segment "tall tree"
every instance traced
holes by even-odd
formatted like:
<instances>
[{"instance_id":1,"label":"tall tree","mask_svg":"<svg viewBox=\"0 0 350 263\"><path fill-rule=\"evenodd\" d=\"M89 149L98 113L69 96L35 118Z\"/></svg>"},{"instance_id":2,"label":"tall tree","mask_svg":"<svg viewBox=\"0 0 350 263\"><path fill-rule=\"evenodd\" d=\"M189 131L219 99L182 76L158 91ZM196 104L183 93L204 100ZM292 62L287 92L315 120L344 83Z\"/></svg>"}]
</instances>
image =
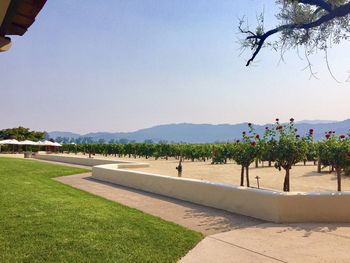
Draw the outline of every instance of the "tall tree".
<instances>
[{"instance_id":1,"label":"tall tree","mask_svg":"<svg viewBox=\"0 0 350 263\"><path fill-rule=\"evenodd\" d=\"M45 135L45 132L36 131L32 131L28 128L22 127L20 126L16 128L11 128L0 130L0 139L9 139L26 140L31 140L36 141L44 139Z\"/></svg>"}]
</instances>

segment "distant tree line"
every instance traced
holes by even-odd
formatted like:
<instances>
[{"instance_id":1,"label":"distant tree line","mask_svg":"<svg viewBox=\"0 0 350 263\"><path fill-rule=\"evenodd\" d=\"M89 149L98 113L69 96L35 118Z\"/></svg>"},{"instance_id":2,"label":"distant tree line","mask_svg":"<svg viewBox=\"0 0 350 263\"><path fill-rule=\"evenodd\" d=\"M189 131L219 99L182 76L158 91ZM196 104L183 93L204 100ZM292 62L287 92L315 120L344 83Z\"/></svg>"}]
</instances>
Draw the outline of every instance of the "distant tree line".
<instances>
[{"instance_id":1,"label":"distant tree line","mask_svg":"<svg viewBox=\"0 0 350 263\"><path fill-rule=\"evenodd\" d=\"M20 141L27 140L37 141L41 140L48 139L48 135L46 132L42 131L33 131L28 128L25 128L20 126L16 128L12 128L4 129L0 130L0 140L9 139L15 139Z\"/></svg>"},{"instance_id":2,"label":"distant tree line","mask_svg":"<svg viewBox=\"0 0 350 263\"><path fill-rule=\"evenodd\" d=\"M102 138L98 139L94 139L93 137L77 137L79 138L70 137L72 138L59 136L55 138L55 141L62 144L90 144L94 143L105 144L120 144L135 143L135 140L121 139L112 139L108 141ZM146 143L155 143L151 140L145 140Z\"/></svg>"},{"instance_id":3,"label":"distant tree line","mask_svg":"<svg viewBox=\"0 0 350 263\"><path fill-rule=\"evenodd\" d=\"M102 144L121 144L136 143L136 140L131 140L124 138L118 139L114 139L106 140L102 138L97 139L92 137L80 137L76 138L72 137L65 137L59 136L55 138L55 141L62 144L95 144L93 143ZM171 141L169 142L165 140L154 141L151 139L147 139L142 142L148 144L165 143L169 143L174 144L177 142ZM182 144L187 144L184 142L179 142ZM221 143L219 142L214 142L217 143Z\"/></svg>"}]
</instances>

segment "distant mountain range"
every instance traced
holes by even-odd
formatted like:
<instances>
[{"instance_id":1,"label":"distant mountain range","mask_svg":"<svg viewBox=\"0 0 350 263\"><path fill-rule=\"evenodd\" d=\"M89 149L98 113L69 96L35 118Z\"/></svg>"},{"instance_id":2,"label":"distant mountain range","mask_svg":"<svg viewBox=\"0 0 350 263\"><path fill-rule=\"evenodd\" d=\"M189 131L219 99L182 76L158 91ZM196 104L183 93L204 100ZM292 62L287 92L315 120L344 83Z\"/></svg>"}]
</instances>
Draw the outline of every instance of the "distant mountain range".
<instances>
[{"instance_id":1,"label":"distant mountain range","mask_svg":"<svg viewBox=\"0 0 350 263\"><path fill-rule=\"evenodd\" d=\"M108 143L111 140L121 140L121 139L130 141L143 142L146 140L151 140L154 142L164 141L173 142L200 143L207 143L232 141L241 137L241 132L249 129L248 128L247 123L231 124L221 124L217 125L207 124L199 124L182 123L178 124L169 124L156 126L131 132L118 132L114 133L108 132L102 132L90 133L82 135L77 133L57 131L49 132L50 138L64 137L77 139L78 138L90 138L95 141L99 141L101 139ZM305 135L311 127L315 131L314 135L316 140L324 137L324 133L331 130L336 132L338 134L347 134L350 129L350 119L342 121L312 121L312 120L297 122L295 125L300 135ZM262 135L266 126L272 127L272 124L267 124L265 125L253 125L257 132Z\"/></svg>"},{"instance_id":2,"label":"distant mountain range","mask_svg":"<svg viewBox=\"0 0 350 263\"><path fill-rule=\"evenodd\" d=\"M301 120L303 121L298 121L295 123L300 124L321 124L334 123L339 121L329 120Z\"/></svg>"}]
</instances>

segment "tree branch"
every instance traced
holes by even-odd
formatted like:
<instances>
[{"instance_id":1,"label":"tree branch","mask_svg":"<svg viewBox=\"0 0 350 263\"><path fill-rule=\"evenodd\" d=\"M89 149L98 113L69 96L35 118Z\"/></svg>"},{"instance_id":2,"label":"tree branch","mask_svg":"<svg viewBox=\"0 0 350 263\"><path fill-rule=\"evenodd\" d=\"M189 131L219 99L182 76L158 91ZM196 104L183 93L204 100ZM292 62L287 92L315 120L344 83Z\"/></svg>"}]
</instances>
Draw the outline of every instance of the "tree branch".
<instances>
[{"instance_id":1,"label":"tree branch","mask_svg":"<svg viewBox=\"0 0 350 263\"><path fill-rule=\"evenodd\" d=\"M306 30L317 27L326 22L333 20L333 19L343 17L350 14L350 2L341 6L340 6L333 9L327 14L314 21L308 23L294 24L288 24L280 26L268 31L260 36L249 31L242 32L250 35L246 37L246 40L255 40L253 46L252 44L252 49L256 48L251 58L247 61L246 66L249 66L252 61L253 61L260 51L264 44L266 39L272 35L285 30L304 29ZM325 1L313 0L299 0L299 2L316 2L320 3Z\"/></svg>"}]
</instances>

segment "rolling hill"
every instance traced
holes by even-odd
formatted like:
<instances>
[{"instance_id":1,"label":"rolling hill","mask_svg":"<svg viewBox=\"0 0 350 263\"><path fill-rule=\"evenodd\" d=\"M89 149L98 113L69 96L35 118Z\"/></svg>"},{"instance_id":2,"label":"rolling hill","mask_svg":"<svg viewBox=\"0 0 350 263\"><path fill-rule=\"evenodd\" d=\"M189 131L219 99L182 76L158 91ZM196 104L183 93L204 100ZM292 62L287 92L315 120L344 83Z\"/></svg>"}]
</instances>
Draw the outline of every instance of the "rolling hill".
<instances>
[{"instance_id":1,"label":"rolling hill","mask_svg":"<svg viewBox=\"0 0 350 263\"><path fill-rule=\"evenodd\" d=\"M207 143L231 141L241 137L241 132L247 129L247 123L231 124L221 124L217 125L209 124L201 124L182 123L178 124L172 124L160 125L131 132L117 132L113 133L109 132L100 132L84 134L85 135L69 132L62 132L58 131L48 132L51 138L63 137L74 138L91 138L95 141L102 139L107 142L113 139L116 140L125 139L131 141L142 142L146 140L151 140L155 142L161 141L195 143ZM349 132L350 128L350 119L347 120L330 122L320 121L313 121L296 123L296 127L300 135L306 134L311 127L315 130L315 139L317 140L323 138L325 131L333 130L340 134L345 134ZM262 134L266 126L271 126L271 124L264 125L254 125L254 127L258 133Z\"/></svg>"}]
</instances>

